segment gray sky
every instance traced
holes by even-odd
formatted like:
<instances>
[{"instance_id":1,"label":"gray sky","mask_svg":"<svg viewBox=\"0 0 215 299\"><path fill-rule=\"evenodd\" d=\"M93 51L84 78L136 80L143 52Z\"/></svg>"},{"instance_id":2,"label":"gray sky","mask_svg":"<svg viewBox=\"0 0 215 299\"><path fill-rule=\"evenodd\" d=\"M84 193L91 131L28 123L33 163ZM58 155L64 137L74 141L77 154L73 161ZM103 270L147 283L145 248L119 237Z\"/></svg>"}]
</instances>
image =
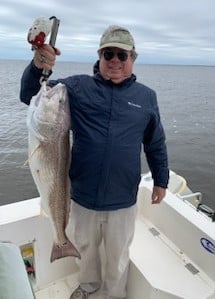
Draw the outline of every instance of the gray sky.
<instances>
[{"instance_id":1,"label":"gray sky","mask_svg":"<svg viewBox=\"0 0 215 299\"><path fill-rule=\"evenodd\" d=\"M54 15L61 20L56 46L61 49L62 54L59 60L66 61L94 62L97 58L97 50L100 37L106 27L112 24L124 26L128 28L133 35L136 42L136 49L139 55L137 63L151 63L215 65L215 0L108 0L104 1L100 0L60 0L56 1L46 0L1 0L0 5L0 59L31 59L32 55L31 47L27 40L27 33L33 22L38 17L44 16L48 18Z\"/></svg>"}]
</instances>

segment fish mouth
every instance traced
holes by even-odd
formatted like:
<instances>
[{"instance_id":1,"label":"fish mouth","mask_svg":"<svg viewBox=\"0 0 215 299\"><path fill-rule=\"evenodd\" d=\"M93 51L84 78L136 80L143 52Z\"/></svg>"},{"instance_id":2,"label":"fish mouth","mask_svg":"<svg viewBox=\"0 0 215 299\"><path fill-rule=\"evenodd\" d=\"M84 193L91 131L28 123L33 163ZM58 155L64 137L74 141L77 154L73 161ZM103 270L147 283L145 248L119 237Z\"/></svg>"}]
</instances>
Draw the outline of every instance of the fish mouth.
<instances>
[{"instance_id":1,"label":"fish mouth","mask_svg":"<svg viewBox=\"0 0 215 299\"><path fill-rule=\"evenodd\" d=\"M62 102L65 102L64 98L65 100L67 93L67 89L65 85L61 83L58 83L58 84L51 88L49 87L46 88L46 93L47 91L46 95L48 98L52 98L55 94L58 94L59 96L59 98L63 99Z\"/></svg>"}]
</instances>

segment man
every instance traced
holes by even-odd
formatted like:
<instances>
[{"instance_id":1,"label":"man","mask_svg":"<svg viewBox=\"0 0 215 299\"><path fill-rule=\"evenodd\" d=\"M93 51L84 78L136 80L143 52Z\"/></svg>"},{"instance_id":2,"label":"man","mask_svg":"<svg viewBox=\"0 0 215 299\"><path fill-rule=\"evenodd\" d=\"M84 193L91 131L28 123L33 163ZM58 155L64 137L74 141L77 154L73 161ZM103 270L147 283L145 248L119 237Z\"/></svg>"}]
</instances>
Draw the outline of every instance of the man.
<instances>
[{"instance_id":1,"label":"man","mask_svg":"<svg viewBox=\"0 0 215 299\"><path fill-rule=\"evenodd\" d=\"M93 76L83 75L78 75L59 80L50 80L48 84L52 86L60 82L66 85L68 92L70 104L73 136L72 159L70 170L73 203L72 210L72 217L75 241L82 257L80 264L79 286L72 294L70 299L85 299L100 288L102 283L101 272L101 264L99 252L99 245L104 241L106 260L103 288L104 295L109 299L117 299L126 298L126 287L129 263L129 247L133 238L136 213L136 197L140 180L140 162L141 144L143 144L145 153L154 181L154 186L152 194L152 204L159 204L165 196L169 175L164 131L160 121L155 91L137 82L135 76L132 72L134 62L137 56L133 37L127 29L117 26L109 26L102 35L98 52L99 60L95 67ZM40 87L39 80L42 74L42 69L51 70L55 62L56 55L60 54L60 50L52 49L49 45L45 45L35 52L34 58L23 74L21 88L21 100L29 105L32 96L37 93Z\"/></svg>"}]
</instances>

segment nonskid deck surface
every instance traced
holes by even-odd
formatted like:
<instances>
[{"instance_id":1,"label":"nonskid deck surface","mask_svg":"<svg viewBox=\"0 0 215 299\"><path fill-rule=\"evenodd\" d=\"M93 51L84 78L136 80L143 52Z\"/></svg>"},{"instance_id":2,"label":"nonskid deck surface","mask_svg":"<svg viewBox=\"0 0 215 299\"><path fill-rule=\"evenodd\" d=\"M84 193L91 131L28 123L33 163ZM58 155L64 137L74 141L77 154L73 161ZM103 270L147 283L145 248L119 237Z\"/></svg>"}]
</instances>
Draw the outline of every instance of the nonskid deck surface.
<instances>
[{"instance_id":1,"label":"nonskid deck surface","mask_svg":"<svg viewBox=\"0 0 215 299\"><path fill-rule=\"evenodd\" d=\"M77 278L77 274L73 274L63 279L58 281L43 289L36 292L36 299L69 299L72 293L78 286ZM100 291L90 295L89 299L104 299Z\"/></svg>"}]
</instances>

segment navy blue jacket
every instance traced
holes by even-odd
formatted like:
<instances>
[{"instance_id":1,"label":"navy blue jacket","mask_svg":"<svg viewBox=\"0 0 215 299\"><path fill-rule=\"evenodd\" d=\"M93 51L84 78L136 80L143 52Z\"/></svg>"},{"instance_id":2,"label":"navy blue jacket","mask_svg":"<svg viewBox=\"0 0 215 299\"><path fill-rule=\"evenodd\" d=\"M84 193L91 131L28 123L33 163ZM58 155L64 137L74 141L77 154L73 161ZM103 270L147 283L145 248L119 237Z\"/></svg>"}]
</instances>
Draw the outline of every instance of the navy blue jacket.
<instances>
[{"instance_id":1,"label":"navy blue jacket","mask_svg":"<svg viewBox=\"0 0 215 299\"><path fill-rule=\"evenodd\" d=\"M49 85L54 85L60 82L64 83L68 90L70 105L73 136L72 159L70 170L70 175L72 187L72 199L86 208L97 210L114 210L131 206L135 203L141 172L141 163L140 159L141 145L143 143L146 156L154 181L154 185L167 188L169 174L164 131L160 121L160 117L155 92L151 89L137 82L134 75L119 84L115 84L109 80L105 80L98 71L94 76L84 75L77 75L62 79L49 81ZM21 83L21 100L29 105L31 97L37 93L40 87L39 80L41 73L32 63L24 71Z\"/></svg>"}]
</instances>

